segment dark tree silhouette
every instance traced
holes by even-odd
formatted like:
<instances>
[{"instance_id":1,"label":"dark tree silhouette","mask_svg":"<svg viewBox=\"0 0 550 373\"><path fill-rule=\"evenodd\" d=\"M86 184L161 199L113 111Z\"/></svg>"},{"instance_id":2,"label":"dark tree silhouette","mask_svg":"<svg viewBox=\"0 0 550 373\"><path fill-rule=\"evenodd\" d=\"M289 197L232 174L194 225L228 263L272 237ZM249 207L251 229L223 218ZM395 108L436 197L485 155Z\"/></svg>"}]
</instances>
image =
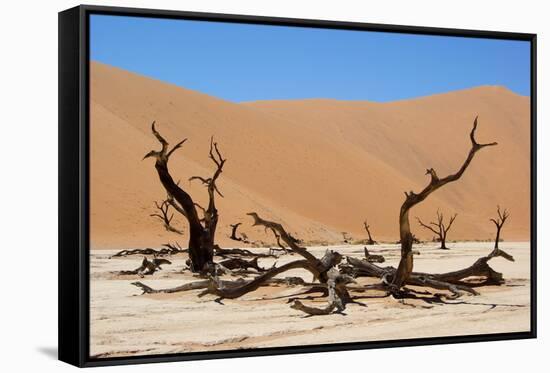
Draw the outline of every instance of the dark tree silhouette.
<instances>
[{"instance_id":1,"label":"dark tree silhouette","mask_svg":"<svg viewBox=\"0 0 550 373\"><path fill-rule=\"evenodd\" d=\"M424 228L436 234L439 240L440 244L440 249L449 250L446 246L446 240L448 232L450 229L457 216L456 213L451 217L446 226L444 222L444 217L442 213L438 210L436 213L437 217L437 222L431 222L427 224L423 223L418 217L416 218L419 224Z\"/></svg>"},{"instance_id":2,"label":"dark tree silhouette","mask_svg":"<svg viewBox=\"0 0 550 373\"><path fill-rule=\"evenodd\" d=\"M154 217L160 219L163 223L164 227L167 231L179 234L183 234L184 233L171 225L174 214L170 214L169 207L174 205L167 199L162 202L160 204L156 201L154 202L155 206L159 211L159 213L154 213L149 216Z\"/></svg>"},{"instance_id":3,"label":"dark tree silhouette","mask_svg":"<svg viewBox=\"0 0 550 373\"><path fill-rule=\"evenodd\" d=\"M367 244L370 245L374 245L378 243L372 238L370 230L370 226L367 221L366 219L363 224L364 224L364 227L368 235L368 239Z\"/></svg>"},{"instance_id":4,"label":"dark tree silhouette","mask_svg":"<svg viewBox=\"0 0 550 373\"><path fill-rule=\"evenodd\" d=\"M170 203L185 217L189 224L189 243L190 269L194 272L204 273L213 271L213 260L215 236L218 220L218 212L215 205L215 195L223 196L217 187L216 182L222 171L226 160L222 156L216 144L211 137L209 157L216 166L213 176L209 178L194 176L188 180L199 180L207 187L209 198L208 208L204 209L193 200L191 196L176 183L169 172L168 163L170 157L187 139L182 140L170 149L168 143L155 128L155 121L151 126L153 134L162 146L160 151L153 150L145 155L144 159L151 157L155 159L155 168L161 182L169 196ZM198 216L197 208L201 209L203 217Z\"/></svg>"},{"instance_id":5,"label":"dark tree silhouette","mask_svg":"<svg viewBox=\"0 0 550 373\"><path fill-rule=\"evenodd\" d=\"M491 221L495 224L497 231L496 230L495 245L495 249L498 249L499 245L500 237L501 230L502 228L509 216L509 214L507 210L501 211L500 206L497 206L497 212L498 216L495 220L495 218L491 218L490 221Z\"/></svg>"},{"instance_id":6,"label":"dark tree silhouette","mask_svg":"<svg viewBox=\"0 0 550 373\"><path fill-rule=\"evenodd\" d=\"M478 123L477 116L474 121L472 129L470 133L471 147L466 159L458 171L443 178L439 177L433 167L427 170L425 175L430 175L430 182L420 193L414 193L413 191L405 192L406 197L400 209L399 222L400 230L401 258L395 275L391 284L394 292L397 292L408 279L413 270L413 255L412 251L413 243L413 236L411 232L409 220L409 210L426 199L429 195L448 183L454 182L460 178L468 167L478 151L486 147L497 145L496 142L481 144L476 141L475 137L475 133Z\"/></svg>"},{"instance_id":7,"label":"dark tree silhouette","mask_svg":"<svg viewBox=\"0 0 550 373\"><path fill-rule=\"evenodd\" d=\"M194 289L205 289L201 295L210 294L218 296L218 302L222 299L235 299L255 290L262 286L267 286L275 282L284 282L290 285L303 285L305 281L294 278L276 279L274 277L287 271L295 269L304 269L310 272L318 283L317 287L323 288L329 296L329 304L324 308L318 308L307 306L296 300L291 307L310 315L322 315L335 312L342 313L348 303L364 304L352 300L345 286L355 281L350 276L340 273L335 267L342 261L342 255L332 250L327 250L324 256L318 259L305 248L300 246L295 238L291 236L281 224L263 219L255 212L248 213L254 220L253 226L262 226L267 230L277 233L281 240L285 242L291 251L303 257L303 259L292 261L278 267L274 267L268 270L262 269L264 272L249 282L239 281L224 281L215 276L206 281L201 281L174 288L155 290L140 282L131 283L141 289L145 293L169 293Z\"/></svg>"},{"instance_id":8,"label":"dark tree silhouette","mask_svg":"<svg viewBox=\"0 0 550 373\"><path fill-rule=\"evenodd\" d=\"M151 260L144 256L140 267L136 268L135 270L127 271L120 271L119 274L122 275L138 275L139 277L143 277L146 275L151 275L157 271L162 269L160 265L169 264L173 264L169 260L161 258L160 259L155 257Z\"/></svg>"}]
</instances>

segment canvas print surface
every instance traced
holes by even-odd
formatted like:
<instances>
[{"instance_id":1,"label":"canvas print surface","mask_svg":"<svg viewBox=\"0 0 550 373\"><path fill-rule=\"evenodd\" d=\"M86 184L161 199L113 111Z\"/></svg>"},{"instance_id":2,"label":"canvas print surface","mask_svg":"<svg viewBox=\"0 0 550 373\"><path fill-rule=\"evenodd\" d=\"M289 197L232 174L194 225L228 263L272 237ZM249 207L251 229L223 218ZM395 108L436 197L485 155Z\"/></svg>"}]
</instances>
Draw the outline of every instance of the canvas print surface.
<instances>
[{"instance_id":1,"label":"canvas print surface","mask_svg":"<svg viewBox=\"0 0 550 373\"><path fill-rule=\"evenodd\" d=\"M530 331L530 43L519 41L131 17L92 15L90 21L90 356L96 358L390 340Z\"/></svg>"}]
</instances>

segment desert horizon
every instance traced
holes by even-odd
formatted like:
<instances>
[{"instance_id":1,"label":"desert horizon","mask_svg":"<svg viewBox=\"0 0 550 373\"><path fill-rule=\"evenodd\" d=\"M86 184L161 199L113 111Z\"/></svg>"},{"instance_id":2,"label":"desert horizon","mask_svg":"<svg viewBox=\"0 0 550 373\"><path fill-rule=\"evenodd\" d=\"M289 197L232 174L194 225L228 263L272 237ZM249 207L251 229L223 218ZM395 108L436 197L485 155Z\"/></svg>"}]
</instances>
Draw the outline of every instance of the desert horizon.
<instances>
[{"instance_id":1,"label":"desert horizon","mask_svg":"<svg viewBox=\"0 0 550 373\"><path fill-rule=\"evenodd\" d=\"M235 103L93 61L90 65L91 97L91 173L91 249L153 248L175 240L184 247L188 238L187 222L176 215L173 223L183 234L170 233L151 214L157 212L154 203L167 197L150 164L141 160L146 153L158 146L150 135L150 125L154 120L164 135L172 141L189 139L171 160L170 171L200 203L206 204L208 196L202 184L187 182L191 176L211 174L213 168L208 156L209 140L213 135L228 161L218 185L224 197L217 199L219 214L217 241L221 246L234 246L230 225L240 223L239 232L245 233L252 241L274 245L272 237L261 228L253 227L248 212L254 211L265 217L286 224L291 233L312 245L344 243L345 237L351 243L367 239L362 223L367 219L374 238L381 243L399 241L399 207L404 199L404 191L420 191L428 179L424 171L433 166L441 175L450 172L462 162L468 146L468 133L475 115L480 117L479 138L499 142L498 146L479 157L458 184L445 188L415 209L411 218L412 231L419 239L430 241L434 235L416 223L416 216L426 222L433 221L438 210L448 217L458 214L448 241L486 241L494 238L494 228L490 220L499 204L512 213L503 239L507 241L528 241L530 237L529 182L529 99L500 86L485 86L410 99L379 103L367 101L327 99L266 100Z\"/></svg>"}]
</instances>

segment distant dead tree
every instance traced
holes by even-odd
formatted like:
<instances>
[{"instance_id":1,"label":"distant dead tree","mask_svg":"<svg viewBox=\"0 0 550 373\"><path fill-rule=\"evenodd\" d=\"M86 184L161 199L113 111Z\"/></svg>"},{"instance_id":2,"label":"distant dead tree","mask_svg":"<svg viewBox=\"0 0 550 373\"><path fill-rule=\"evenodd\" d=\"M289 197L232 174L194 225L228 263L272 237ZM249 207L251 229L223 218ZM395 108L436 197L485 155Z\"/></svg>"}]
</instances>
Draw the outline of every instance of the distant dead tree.
<instances>
[{"instance_id":1,"label":"distant dead tree","mask_svg":"<svg viewBox=\"0 0 550 373\"><path fill-rule=\"evenodd\" d=\"M366 219L363 224L364 224L364 227L368 235L368 239L367 244L370 245L374 245L378 243L372 238L370 230L370 226L367 221Z\"/></svg>"},{"instance_id":2,"label":"distant dead tree","mask_svg":"<svg viewBox=\"0 0 550 373\"><path fill-rule=\"evenodd\" d=\"M494 248L497 249L499 248L499 241L501 240L500 236L501 230L502 228L509 216L509 212L505 209L501 212L500 206L497 206L497 213L498 217L496 219L491 217L490 221L491 221L495 224L497 231L496 230L495 243Z\"/></svg>"},{"instance_id":3,"label":"distant dead tree","mask_svg":"<svg viewBox=\"0 0 550 373\"><path fill-rule=\"evenodd\" d=\"M237 230L238 228L242 223L238 222L240 223L233 224L229 224L232 229L230 237L230 239L237 241L241 241L244 239L241 237L239 237L235 234L237 234Z\"/></svg>"},{"instance_id":4,"label":"distant dead tree","mask_svg":"<svg viewBox=\"0 0 550 373\"><path fill-rule=\"evenodd\" d=\"M495 237L495 251L500 251L502 256L512 262L514 261L514 257L504 252L498 248L498 244L500 241L500 232L502 228L502 227L510 215L506 209L503 211L500 210L500 206L497 206L497 213L498 217L495 219L490 219L495 225L497 229L497 233Z\"/></svg>"},{"instance_id":5,"label":"distant dead tree","mask_svg":"<svg viewBox=\"0 0 550 373\"><path fill-rule=\"evenodd\" d=\"M343 231L345 232L341 232L341 235L342 233L344 243L351 243L353 239L349 234L350 233Z\"/></svg>"},{"instance_id":6,"label":"distant dead tree","mask_svg":"<svg viewBox=\"0 0 550 373\"><path fill-rule=\"evenodd\" d=\"M416 218L419 224L424 228L436 234L440 243L440 249L449 250L446 246L446 240L448 232L450 229L457 216L456 213L451 217L446 226L444 222L444 217L442 213L438 210L436 213L437 217L437 222L431 222L427 224L423 223L418 217Z\"/></svg>"},{"instance_id":7,"label":"distant dead tree","mask_svg":"<svg viewBox=\"0 0 550 373\"><path fill-rule=\"evenodd\" d=\"M160 219L163 223L164 227L167 231L179 234L183 234L183 232L172 226L171 222L175 214L170 214L169 210L171 205L171 204L168 198L159 204L157 201L154 202L155 206L159 212L159 213L150 214L150 216Z\"/></svg>"},{"instance_id":8,"label":"distant dead tree","mask_svg":"<svg viewBox=\"0 0 550 373\"><path fill-rule=\"evenodd\" d=\"M430 182L420 193L414 193L413 191L405 192L406 198L401 207L399 217L401 252L401 258L395 275L392 281L392 288L394 292L399 291L409 277L413 270L413 256L412 252L413 242L413 236L410 229L409 216L409 210L426 199L429 195L445 185L459 179L467 169L477 152L486 147L498 145L496 142L481 144L476 141L475 137L475 133L478 123L477 116L474 121L472 129L470 133L471 147L466 159L458 171L440 179L435 170L431 168L426 171L426 175L430 175Z\"/></svg>"},{"instance_id":9,"label":"distant dead tree","mask_svg":"<svg viewBox=\"0 0 550 373\"><path fill-rule=\"evenodd\" d=\"M241 232L239 236L237 233L238 227L243 223L238 223L234 224L230 224L231 229L231 234L229 237L230 239L248 244L254 243L249 240L247 235L243 232Z\"/></svg>"},{"instance_id":10,"label":"distant dead tree","mask_svg":"<svg viewBox=\"0 0 550 373\"><path fill-rule=\"evenodd\" d=\"M223 196L215 183L222 172L226 160L219 151L217 143L211 137L210 144L209 157L216 166L213 176L208 178L193 175L189 180L199 180L206 186L209 198L208 207L205 209L195 202L190 195L175 182L168 169L168 162L170 157L187 139L182 140L170 149L168 143L155 128L155 121L151 126L152 132L161 145L161 151L153 150L146 154L144 158L155 158L155 167L161 183L169 196L169 203L186 218L189 224L189 241L188 245L190 260L190 268L192 272L206 273L212 271L216 229L218 221L218 212L215 205L215 195ZM197 209L201 210L203 217L199 217Z\"/></svg>"}]
</instances>

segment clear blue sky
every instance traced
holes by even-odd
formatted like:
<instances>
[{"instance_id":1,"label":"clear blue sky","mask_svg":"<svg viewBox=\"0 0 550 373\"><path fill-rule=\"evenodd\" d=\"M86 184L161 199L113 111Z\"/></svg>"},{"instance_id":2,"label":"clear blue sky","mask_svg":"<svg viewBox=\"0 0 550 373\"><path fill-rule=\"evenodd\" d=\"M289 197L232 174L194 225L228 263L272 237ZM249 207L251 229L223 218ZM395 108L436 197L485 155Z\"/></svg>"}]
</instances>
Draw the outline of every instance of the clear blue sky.
<instances>
[{"instance_id":1,"label":"clear blue sky","mask_svg":"<svg viewBox=\"0 0 550 373\"><path fill-rule=\"evenodd\" d=\"M521 95L530 95L530 44L525 41L514 41L338 30L223 23L97 15L92 15L90 27L91 59L235 102L270 99L323 98L378 101L382 102L428 95L482 85L502 85Z\"/></svg>"}]
</instances>

